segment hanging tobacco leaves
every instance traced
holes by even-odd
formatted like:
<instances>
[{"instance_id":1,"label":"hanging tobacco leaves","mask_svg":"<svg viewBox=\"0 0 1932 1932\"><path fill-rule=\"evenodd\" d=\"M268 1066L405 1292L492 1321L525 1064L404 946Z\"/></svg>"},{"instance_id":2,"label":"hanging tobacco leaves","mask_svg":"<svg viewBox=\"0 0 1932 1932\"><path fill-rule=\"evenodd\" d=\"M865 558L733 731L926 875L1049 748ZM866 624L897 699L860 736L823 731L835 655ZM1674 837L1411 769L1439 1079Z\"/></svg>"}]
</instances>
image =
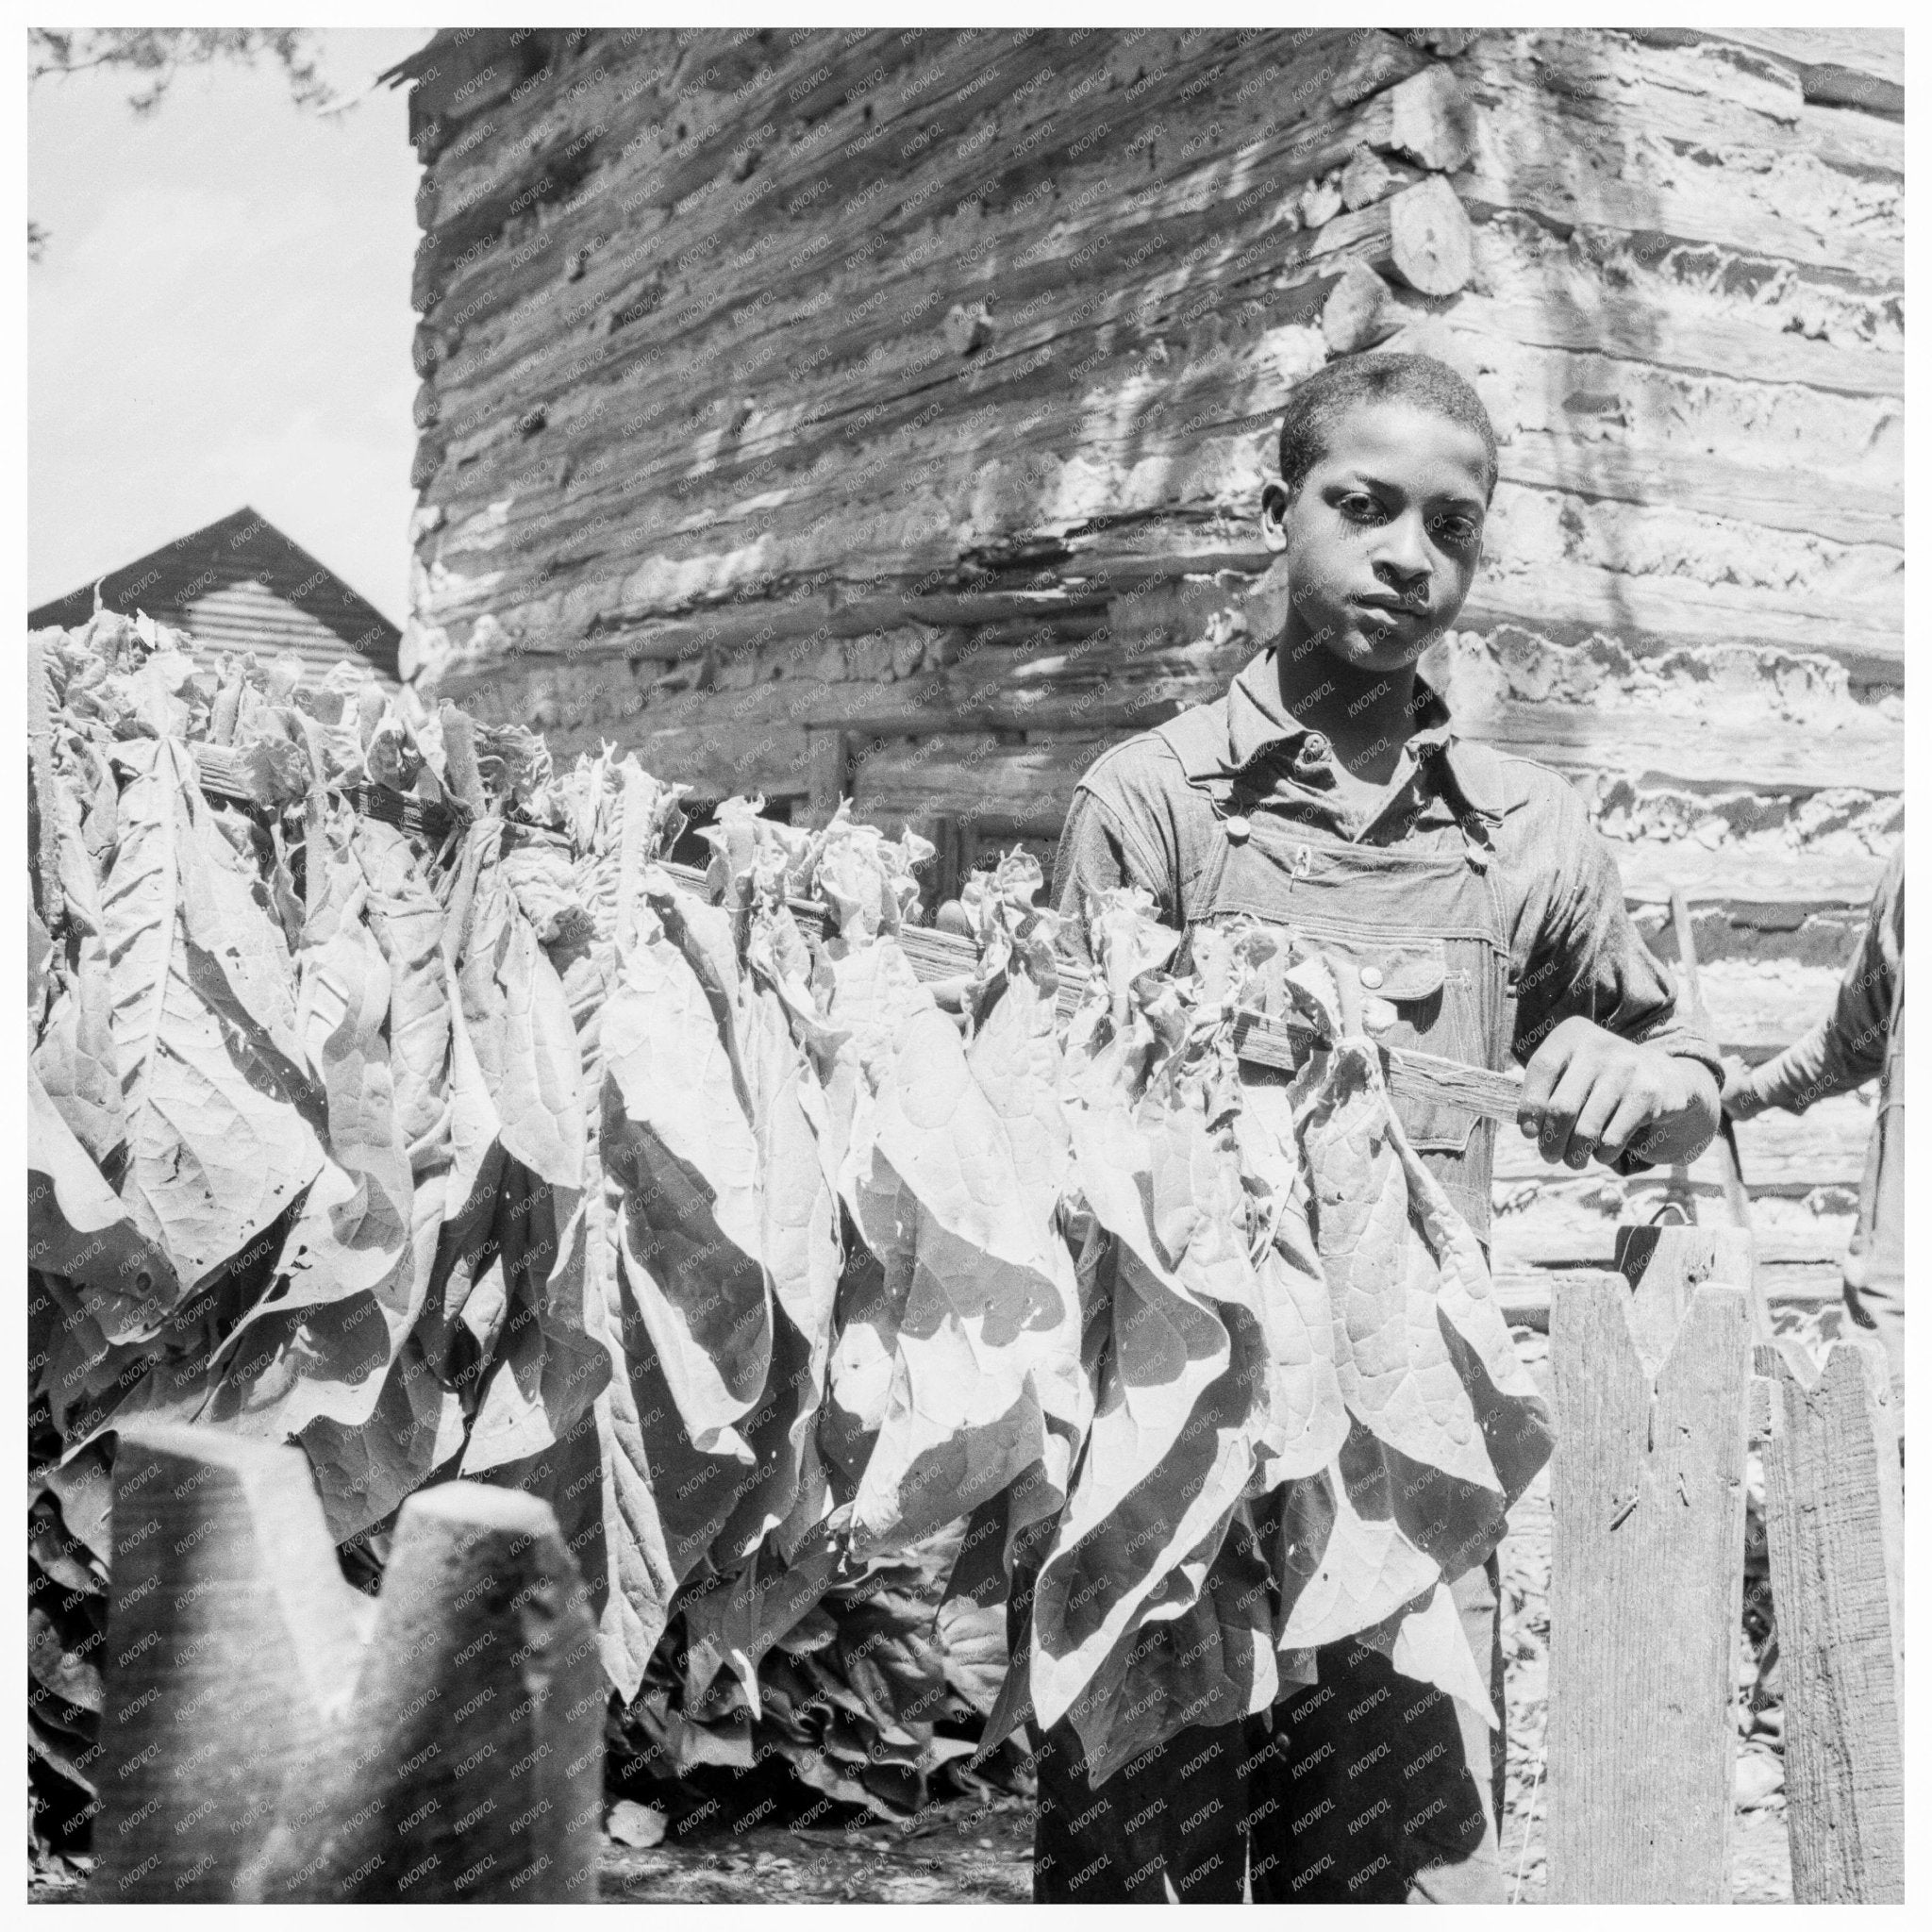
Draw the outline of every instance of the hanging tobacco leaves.
<instances>
[{"instance_id":1,"label":"hanging tobacco leaves","mask_svg":"<svg viewBox=\"0 0 1932 1932\"><path fill-rule=\"evenodd\" d=\"M1547 1417L1513 1355L1475 1241L1406 1143L1345 979L1258 927L1202 934L1186 974L1145 894L1121 891L1089 909L1096 972L1066 1001L1037 866L1016 853L965 891L974 965L943 1010L906 944L924 845L849 820L808 832L725 805L704 881L668 864L685 793L609 750L559 773L534 734L487 728L341 670L319 689L247 657L202 662L179 635L109 615L30 639L29 1220L34 1422L33 1751L51 1774L85 1794L112 1430L142 1415L300 1443L347 1560L379 1566L389 1520L414 1488L460 1475L546 1497L584 1574L625 1749L674 1774L773 1748L826 1794L888 1809L918 1802L928 1774L1032 1719L1074 1722L1096 1778L1188 1724L1232 1721L1309 1676L1314 1647L1352 1634L1482 1709L1488 1695L1442 1586L1485 1557L1548 1448ZM1243 1084L1233 1016L1265 969L1321 1040L1294 1076ZM1039 1577L1010 1665L1003 1598L1023 1558Z\"/></svg>"}]
</instances>

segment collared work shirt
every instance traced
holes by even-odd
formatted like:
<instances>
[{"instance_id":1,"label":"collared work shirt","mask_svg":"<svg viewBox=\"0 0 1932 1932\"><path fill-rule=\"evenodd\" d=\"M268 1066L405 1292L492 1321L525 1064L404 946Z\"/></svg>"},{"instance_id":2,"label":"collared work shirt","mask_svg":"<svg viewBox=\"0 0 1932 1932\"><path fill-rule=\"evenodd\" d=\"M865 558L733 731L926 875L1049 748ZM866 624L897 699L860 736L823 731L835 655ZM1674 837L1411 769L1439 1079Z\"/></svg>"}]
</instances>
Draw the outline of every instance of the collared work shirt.
<instances>
[{"instance_id":1,"label":"collared work shirt","mask_svg":"<svg viewBox=\"0 0 1932 1932\"><path fill-rule=\"evenodd\" d=\"M1220 706L1227 729L1227 764L1262 780L1258 806L1355 842L1459 847L1464 836L1457 798L1493 816L1493 869L1509 929L1512 1056L1524 1062L1559 1021L1577 1014L1621 1036L1701 1062L1722 1080L1717 1046L1675 1013L1674 982L1643 942L1628 917L1615 859L1571 784L1547 768L1485 746L1474 756L1456 733L1445 703L1421 679L1415 684L1414 726L1387 786L1354 811L1338 795L1337 761L1326 739L1302 724L1282 704L1273 649L1262 651L1239 674ZM1198 842L1216 834L1185 807L1187 780L1166 741L1150 731L1130 739L1098 758L1080 781L1058 849L1054 898L1070 942L1083 943L1082 893L1128 883L1147 889L1167 924L1181 926L1179 882L1195 875L1207 858ZM1637 1172L1647 1164L1626 1155L1618 1171Z\"/></svg>"}]
</instances>

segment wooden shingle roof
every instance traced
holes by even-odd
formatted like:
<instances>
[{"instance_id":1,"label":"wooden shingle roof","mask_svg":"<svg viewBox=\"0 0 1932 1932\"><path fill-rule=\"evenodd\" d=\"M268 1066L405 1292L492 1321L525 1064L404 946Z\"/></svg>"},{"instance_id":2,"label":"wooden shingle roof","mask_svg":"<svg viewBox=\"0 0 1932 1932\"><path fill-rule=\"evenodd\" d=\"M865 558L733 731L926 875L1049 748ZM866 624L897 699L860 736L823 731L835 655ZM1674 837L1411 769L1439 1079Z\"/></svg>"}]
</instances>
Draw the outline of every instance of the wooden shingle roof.
<instances>
[{"instance_id":1,"label":"wooden shingle roof","mask_svg":"<svg viewBox=\"0 0 1932 1932\"><path fill-rule=\"evenodd\" d=\"M258 513L245 507L218 522L182 537L103 576L99 586L103 606L131 616L139 610L191 633L199 643L215 650L251 650L265 660L291 651L321 675L339 660L362 659L385 680L397 680L400 631L375 607ZM83 625L94 610L94 586L91 584L29 611L28 627Z\"/></svg>"}]
</instances>

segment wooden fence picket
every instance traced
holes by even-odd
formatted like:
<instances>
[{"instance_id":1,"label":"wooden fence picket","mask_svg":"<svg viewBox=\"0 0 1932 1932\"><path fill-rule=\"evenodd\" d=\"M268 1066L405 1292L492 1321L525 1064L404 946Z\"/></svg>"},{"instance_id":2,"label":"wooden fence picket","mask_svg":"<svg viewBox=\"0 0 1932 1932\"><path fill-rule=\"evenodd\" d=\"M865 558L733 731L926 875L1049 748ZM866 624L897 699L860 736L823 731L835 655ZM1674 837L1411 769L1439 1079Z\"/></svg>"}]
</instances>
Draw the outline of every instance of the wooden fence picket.
<instances>
[{"instance_id":1,"label":"wooden fence picket","mask_svg":"<svg viewBox=\"0 0 1932 1932\"><path fill-rule=\"evenodd\" d=\"M1904 1800L1902 1749L1902 1486L1887 1363L1877 1344L1850 1337L1828 1346L1821 1368L1792 1341L1758 1348L1757 1368L1774 1385L1765 1451L1767 1531L1781 1674L1788 1821L1795 1903L1904 1903Z\"/></svg>"},{"instance_id":2,"label":"wooden fence picket","mask_svg":"<svg viewBox=\"0 0 1932 1932\"><path fill-rule=\"evenodd\" d=\"M1773 1333L1768 1299L1758 1282L1754 1237L1746 1228L1707 1224L1684 1225L1638 1224L1620 1226L1615 1233L1614 1268L1631 1285L1640 1325L1666 1338L1680 1321L1696 1285L1712 1280L1747 1291L1754 1343L1769 1341Z\"/></svg>"},{"instance_id":3,"label":"wooden fence picket","mask_svg":"<svg viewBox=\"0 0 1932 1932\"><path fill-rule=\"evenodd\" d=\"M1741 1570L1752 1325L1748 1289L1707 1279L1690 1287L1656 1261L1636 1287L1615 1273L1581 1274L1559 1280L1553 1294L1551 1336L1557 1438L1554 1464L1548 1755L1550 1900L1562 1903L1726 1902L1735 1738L1730 1711Z\"/></svg>"}]
</instances>

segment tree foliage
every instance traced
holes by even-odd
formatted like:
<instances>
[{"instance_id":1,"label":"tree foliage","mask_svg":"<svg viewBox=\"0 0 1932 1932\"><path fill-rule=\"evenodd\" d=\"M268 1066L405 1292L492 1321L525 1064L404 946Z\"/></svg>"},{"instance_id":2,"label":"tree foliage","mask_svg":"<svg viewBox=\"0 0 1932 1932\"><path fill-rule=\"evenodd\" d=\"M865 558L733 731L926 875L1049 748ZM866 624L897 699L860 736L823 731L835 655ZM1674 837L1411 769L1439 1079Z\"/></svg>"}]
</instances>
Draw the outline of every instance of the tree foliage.
<instances>
[{"instance_id":1,"label":"tree foliage","mask_svg":"<svg viewBox=\"0 0 1932 1932\"><path fill-rule=\"evenodd\" d=\"M119 69L140 78L127 99L137 115L153 113L182 69L227 59L253 65L266 58L281 67L298 105L319 108L330 105L336 96L323 75L314 31L307 28L208 28L138 27L64 28L29 27L29 81L97 69Z\"/></svg>"},{"instance_id":2,"label":"tree foliage","mask_svg":"<svg viewBox=\"0 0 1932 1932\"><path fill-rule=\"evenodd\" d=\"M32 27L28 29L29 82L94 70L119 70L138 78L128 95L128 105L138 116L152 115L182 69L227 59L252 65L267 58L282 68L296 105L320 110L341 105L323 74L314 31L307 28ZM51 231L29 218L27 242L29 261L42 261Z\"/></svg>"}]
</instances>

